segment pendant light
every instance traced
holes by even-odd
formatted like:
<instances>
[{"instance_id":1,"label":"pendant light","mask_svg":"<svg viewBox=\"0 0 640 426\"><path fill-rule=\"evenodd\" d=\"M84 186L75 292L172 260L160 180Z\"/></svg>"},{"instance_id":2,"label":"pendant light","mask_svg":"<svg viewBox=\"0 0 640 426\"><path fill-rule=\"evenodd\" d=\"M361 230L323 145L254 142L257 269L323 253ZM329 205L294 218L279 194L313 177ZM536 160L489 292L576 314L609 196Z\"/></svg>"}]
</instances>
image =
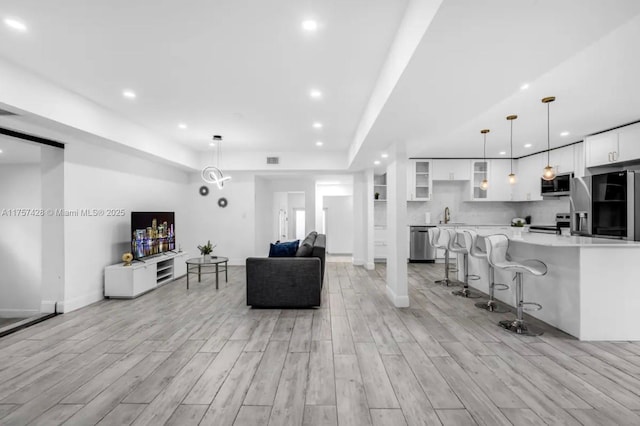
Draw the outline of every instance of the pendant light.
<instances>
[{"instance_id":1,"label":"pendant light","mask_svg":"<svg viewBox=\"0 0 640 426\"><path fill-rule=\"evenodd\" d=\"M509 183L511 184L515 184L516 182L516 176L513 171L513 120L517 119L519 117L516 115L510 115L505 118L510 121L510 174L508 175Z\"/></svg>"},{"instance_id":2,"label":"pendant light","mask_svg":"<svg viewBox=\"0 0 640 426\"><path fill-rule=\"evenodd\" d=\"M217 155L216 166L210 165L205 166L202 171L201 174L202 179L207 183L216 185L218 189L222 189L224 185L224 182L229 180L232 178L229 176L225 176L220 168L220 156L221 152L222 136L214 135L212 144L217 148Z\"/></svg>"},{"instance_id":3,"label":"pendant light","mask_svg":"<svg viewBox=\"0 0 640 426\"><path fill-rule=\"evenodd\" d=\"M547 132L548 148L547 152L548 156L547 166L544 169L542 177L543 180L550 181L554 179L556 175L554 170L550 163L550 119L550 115L549 111L551 102L555 101L556 98L553 96L542 98L541 102L547 104Z\"/></svg>"},{"instance_id":4,"label":"pendant light","mask_svg":"<svg viewBox=\"0 0 640 426\"><path fill-rule=\"evenodd\" d=\"M483 160L486 165L486 135L491 131L488 129L484 129L480 131L482 133L484 138L483 149ZM480 185L481 190L487 190L489 185L486 174L486 168L485 171L485 176Z\"/></svg>"}]
</instances>

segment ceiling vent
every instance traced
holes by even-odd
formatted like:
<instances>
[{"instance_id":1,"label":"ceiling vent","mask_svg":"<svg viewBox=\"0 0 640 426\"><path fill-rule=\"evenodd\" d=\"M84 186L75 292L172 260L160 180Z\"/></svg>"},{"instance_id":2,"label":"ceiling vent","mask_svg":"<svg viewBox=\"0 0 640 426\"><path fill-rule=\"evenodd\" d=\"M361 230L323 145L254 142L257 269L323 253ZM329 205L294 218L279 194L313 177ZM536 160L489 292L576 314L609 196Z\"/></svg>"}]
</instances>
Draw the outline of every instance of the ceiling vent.
<instances>
[{"instance_id":1,"label":"ceiling vent","mask_svg":"<svg viewBox=\"0 0 640 426\"><path fill-rule=\"evenodd\" d=\"M12 112L1 109L0 110L0 116L9 116L18 115Z\"/></svg>"},{"instance_id":2,"label":"ceiling vent","mask_svg":"<svg viewBox=\"0 0 640 426\"><path fill-rule=\"evenodd\" d=\"M279 157L267 157L267 164L271 165L275 165L279 164Z\"/></svg>"}]
</instances>

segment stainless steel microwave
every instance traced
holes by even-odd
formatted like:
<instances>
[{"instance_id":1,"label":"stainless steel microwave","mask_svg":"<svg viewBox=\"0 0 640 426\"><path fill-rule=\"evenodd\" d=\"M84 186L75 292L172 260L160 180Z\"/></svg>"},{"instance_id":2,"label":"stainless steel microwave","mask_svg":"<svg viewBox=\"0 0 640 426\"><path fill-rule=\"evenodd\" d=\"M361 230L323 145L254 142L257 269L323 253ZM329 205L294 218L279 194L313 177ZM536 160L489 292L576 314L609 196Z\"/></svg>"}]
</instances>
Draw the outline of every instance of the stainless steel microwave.
<instances>
[{"instance_id":1,"label":"stainless steel microwave","mask_svg":"<svg viewBox=\"0 0 640 426\"><path fill-rule=\"evenodd\" d=\"M571 186L571 182L573 178L574 174L572 173L565 173L563 174L558 174L554 179L549 181L541 179L541 194L543 197L554 196L566 196L570 195Z\"/></svg>"}]
</instances>

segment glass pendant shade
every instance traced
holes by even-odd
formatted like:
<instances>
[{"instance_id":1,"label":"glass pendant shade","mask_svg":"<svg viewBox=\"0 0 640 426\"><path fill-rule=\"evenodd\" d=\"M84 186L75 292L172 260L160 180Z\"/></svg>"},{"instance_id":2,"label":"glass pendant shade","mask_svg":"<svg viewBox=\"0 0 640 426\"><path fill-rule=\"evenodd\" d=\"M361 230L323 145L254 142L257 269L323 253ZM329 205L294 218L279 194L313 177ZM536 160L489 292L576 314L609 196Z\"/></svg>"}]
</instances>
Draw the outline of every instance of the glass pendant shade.
<instances>
[{"instance_id":1,"label":"glass pendant shade","mask_svg":"<svg viewBox=\"0 0 640 426\"><path fill-rule=\"evenodd\" d=\"M483 135L483 160L486 164L486 135L491 131L488 129L484 129L480 131ZM487 178L486 175L487 172L485 170L485 178L481 181L480 185L480 189L483 190L487 190L489 186L489 183Z\"/></svg>"},{"instance_id":2,"label":"glass pendant shade","mask_svg":"<svg viewBox=\"0 0 640 426\"><path fill-rule=\"evenodd\" d=\"M550 120L549 111L550 103L556 100L555 96L550 96L542 99L541 101L547 105L547 132L548 148L547 152L548 156L547 166L545 167L543 172L542 179L548 181L553 180L556 176L555 171L550 164Z\"/></svg>"},{"instance_id":3,"label":"glass pendant shade","mask_svg":"<svg viewBox=\"0 0 640 426\"><path fill-rule=\"evenodd\" d=\"M549 181L554 179L556 175L554 170L552 166L548 165L544 168L542 179Z\"/></svg>"},{"instance_id":4,"label":"glass pendant shade","mask_svg":"<svg viewBox=\"0 0 640 426\"><path fill-rule=\"evenodd\" d=\"M510 115L505 118L510 122L510 173L508 176L509 183L512 185L516 183L516 176L513 171L513 120L517 119L518 115Z\"/></svg>"}]
</instances>

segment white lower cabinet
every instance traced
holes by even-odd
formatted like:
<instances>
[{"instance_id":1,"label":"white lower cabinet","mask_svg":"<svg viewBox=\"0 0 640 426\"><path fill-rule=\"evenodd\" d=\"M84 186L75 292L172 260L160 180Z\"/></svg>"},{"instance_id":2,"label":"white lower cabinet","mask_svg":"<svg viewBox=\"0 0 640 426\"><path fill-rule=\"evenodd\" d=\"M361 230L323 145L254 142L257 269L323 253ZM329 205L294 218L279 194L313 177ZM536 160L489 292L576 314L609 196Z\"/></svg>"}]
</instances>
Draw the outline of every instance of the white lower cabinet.
<instances>
[{"instance_id":1,"label":"white lower cabinet","mask_svg":"<svg viewBox=\"0 0 640 426\"><path fill-rule=\"evenodd\" d=\"M174 280L186 274L186 265L187 253L183 252L166 254L147 259L142 262L137 262L133 263L129 266L125 266L121 263L105 267L105 288L104 293L105 297L122 298L132 298L154 289L159 286Z\"/></svg>"},{"instance_id":2,"label":"white lower cabinet","mask_svg":"<svg viewBox=\"0 0 640 426\"><path fill-rule=\"evenodd\" d=\"M382 226L374 226L374 259L386 259L388 254L387 245L387 234L386 227Z\"/></svg>"}]
</instances>

